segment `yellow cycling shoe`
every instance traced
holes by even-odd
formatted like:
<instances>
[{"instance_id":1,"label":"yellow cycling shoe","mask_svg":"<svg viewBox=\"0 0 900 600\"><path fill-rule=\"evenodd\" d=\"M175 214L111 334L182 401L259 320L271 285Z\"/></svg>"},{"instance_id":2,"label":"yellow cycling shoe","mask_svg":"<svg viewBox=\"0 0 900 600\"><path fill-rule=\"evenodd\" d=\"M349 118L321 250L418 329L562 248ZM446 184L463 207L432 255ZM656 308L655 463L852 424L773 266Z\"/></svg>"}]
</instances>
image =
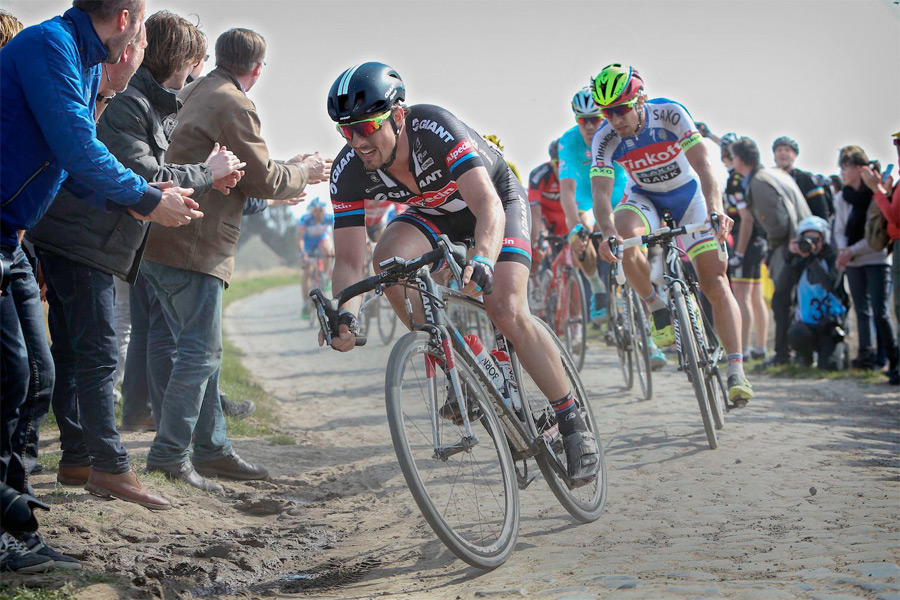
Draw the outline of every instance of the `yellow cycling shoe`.
<instances>
[{"instance_id":1,"label":"yellow cycling shoe","mask_svg":"<svg viewBox=\"0 0 900 600\"><path fill-rule=\"evenodd\" d=\"M733 374L727 378L728 394L729 400L738 408L746 406L747 402L754 396L752 386L746 378L736 374Z\"/></svg>"},{"instance_id":2,"label":"yellow cycling shoe","mask_svg":"<svg viewBox=\"0 0 900 600\"><path fill-rule=\"evenodd\" d=\"M665 347L674 344L676 340L675 332L668 309L661 309L650 314L650 322L651 336L654 343L659 347Z\"/></svg>"}]
</instances>

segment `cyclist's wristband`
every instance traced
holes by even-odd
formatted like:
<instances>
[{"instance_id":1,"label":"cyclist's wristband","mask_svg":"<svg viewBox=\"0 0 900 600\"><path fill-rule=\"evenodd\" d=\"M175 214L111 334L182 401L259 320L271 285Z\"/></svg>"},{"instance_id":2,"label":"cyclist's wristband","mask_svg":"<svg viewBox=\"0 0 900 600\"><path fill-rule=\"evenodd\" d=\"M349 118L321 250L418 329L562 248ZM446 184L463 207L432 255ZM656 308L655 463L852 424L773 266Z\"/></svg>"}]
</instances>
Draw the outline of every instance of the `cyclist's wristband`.
<instances>
[{"instance_id":1,"label":"cyclist's wristband","mask_svg":"<svg viewBox=\"0 0 900 600\"><path fill-rule=\"evenodd\" d=\"M494 268L494 263L489 258L479 255L474 255L471 260L484 264L488 266L493 270Z\"/></svg>"}]
</instances>

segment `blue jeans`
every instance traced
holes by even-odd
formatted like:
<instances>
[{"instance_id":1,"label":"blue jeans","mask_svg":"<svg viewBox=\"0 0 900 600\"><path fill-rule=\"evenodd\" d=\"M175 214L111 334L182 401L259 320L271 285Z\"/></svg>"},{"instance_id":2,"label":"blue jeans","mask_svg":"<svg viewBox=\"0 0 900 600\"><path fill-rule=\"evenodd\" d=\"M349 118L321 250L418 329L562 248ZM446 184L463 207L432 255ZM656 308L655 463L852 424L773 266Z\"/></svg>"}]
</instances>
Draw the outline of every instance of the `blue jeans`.
<instances>
[{"instance_id":1,"label":"blue jeans","mask_svg":"<svg viewBox=\"0 0 900 600\"><path fill-rule=\"evenodd\" d=\"M135 423L152 417L159 424L163 399L174 361L175 353L175 342L161 305L152 286L143 275L139 274L134 284L130 289L130 308L132 327L122 387L123 397L123 423Z\"/></svg>"},{"instance_id":2,"label":"blue jeans","mask_svg":"<svg viewBox=\"0 0 900 600\"><path fill-rule=\"evenodd\" d=\"M846 274L857 318L859 337L859 353L861 357L874 356L875 365L882 365L896 353L897 339L889 314L889 302L891 286L890 266L886 265L867 265L856 267L847 267ZM873 321L875 329L877 342L877 353L873 355L872 332Z\"/></svg>"},{"instance_id":3,"label":"blue jeans","mask_svg":"<svg viewBox=\"0 0 900 600\"><path fill-rule=\"evenodd\" d=\"M111 473L123 473L131 470L128 455L122 444L116 427L113 388L118 349L114 327L114 303L115 289L113 276L47 251L37 249L37 254L48 290L49 324L57 376L52 402L60 432L62 454L60 466L91 465L94 470Z\"/></svg>"},{"instance_id":4,"label":"blue jeans","mask_svg":"<svg viewBox=\"0 0 900 600\"><path fill-rule=\"evenodd\" d=\"M23 294L24 305L26 309L36 306L25 295L36 292L37 288L29 283L34 281L32 269L21 247L5 246L0 247L0 254L10 267L8 292L0 298L0 481L21 492L28 492L28 475L22 457L22 448L16 434L22 413L28 419L27 412L22 412L29 397L30 368L29 351L23 327L27 328L34 319L21 319L15 298L17 291Z\"/></svg>"},{"instance_id":5,"label":"blue jeans","mask_svg":"<svg viewBox=\"0 0 900 600\"><path fill-rule=\"evenodd\" d=\"M20 408L18 421L12 442L13 451L21 455L26 471L30 472L37 463L40 427L49 412L55 377L55 369L45 329L39 289L32 270L37 262L26 255L30 269L28 273L13 278L9 288L14 300L28 354L29 372L28 394L24 403Z\"/></svg>"},{"instance_id":6,"label":"blue jeans","mask_svg":"<svg viewBox=\"0 0 900 600\"><path fill-rule=\"evenodd\" d=\"M176 346L176 356L163 400L156 437L148 454L148 464L166 464L183 462L189 458L189 448L193 440L193 457L196 462L214 461L231 453L231 444L227 437L225 420L218 392L218 381L222 355L222 297L224 284L222 280L211 275L175 268L145 260L142 265L142 273L154 289L169 323Z\"/></svg>"}]
</instances>

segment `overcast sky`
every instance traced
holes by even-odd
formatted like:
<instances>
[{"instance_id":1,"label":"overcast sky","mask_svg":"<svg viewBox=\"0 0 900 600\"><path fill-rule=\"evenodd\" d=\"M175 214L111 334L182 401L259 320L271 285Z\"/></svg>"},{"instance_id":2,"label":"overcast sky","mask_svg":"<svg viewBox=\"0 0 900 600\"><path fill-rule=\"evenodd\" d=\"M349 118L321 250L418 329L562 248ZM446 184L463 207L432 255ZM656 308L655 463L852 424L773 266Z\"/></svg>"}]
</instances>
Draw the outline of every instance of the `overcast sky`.
<instances>
[{"instance_id":1,"label":"overcast sky","mask_svg":"<svg viewBox=\"0 0 900 600\"><path fill-rule=\"evenodd\" d=\"M557 1L412 1L351 2L340 0L148 0L148 15L164 7L184 16L197 15L212 47L219 33L234 26L253 28L267 38L268 52L262 78L249 94L259 109L265 138L275 158L315 150L334 156L343 144L326 112L326 95L333 81L346 67L372 59L392 64L406 82L408 103L434 103L446 107L479 132L498 134L523 176L546 159L547 143L575 124L569 105L572 95L609 62L631 63L642 72L649 96L677 100L718 135L732 130L757 140L766 165L772 165L771 143L778 135L791 135L800 145L799 167L819 173L835 173L838 147L856 143L884 163L897 163L889 135L900 129L900 8L896 0L761 0ZM0 0L0 4L29 26L65 11L72 4L64 0Z\"/></svg>"}]
</instances>

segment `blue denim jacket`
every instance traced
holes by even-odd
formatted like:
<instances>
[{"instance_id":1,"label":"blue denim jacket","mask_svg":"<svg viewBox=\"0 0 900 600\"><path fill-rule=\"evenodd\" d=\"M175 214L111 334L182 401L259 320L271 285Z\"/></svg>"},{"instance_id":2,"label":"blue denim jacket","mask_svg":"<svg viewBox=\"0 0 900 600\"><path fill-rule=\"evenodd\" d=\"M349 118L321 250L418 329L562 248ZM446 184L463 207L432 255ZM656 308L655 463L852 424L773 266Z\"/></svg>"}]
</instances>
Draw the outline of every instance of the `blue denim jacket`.
<instances>
[{"instance_id":1,"label":"blue denim jacket","mask_svg":"<svg viewBox=\"0 0 900 600\"><path fill-rule=\"evenodd\" d=\"M106 210L120 210L126 206L146 216L160 202L161 192L149 186L146 180L122 166L97 139L94 115L101 70L99 64L107 59L108 51L96 33L87 13L73 8L63 15L25 29L0 51L0 226L0 243L9 247L17 244L16 231L33 226L46 211L62 184L80 199Z\"/></svg>"}]
</instances>

